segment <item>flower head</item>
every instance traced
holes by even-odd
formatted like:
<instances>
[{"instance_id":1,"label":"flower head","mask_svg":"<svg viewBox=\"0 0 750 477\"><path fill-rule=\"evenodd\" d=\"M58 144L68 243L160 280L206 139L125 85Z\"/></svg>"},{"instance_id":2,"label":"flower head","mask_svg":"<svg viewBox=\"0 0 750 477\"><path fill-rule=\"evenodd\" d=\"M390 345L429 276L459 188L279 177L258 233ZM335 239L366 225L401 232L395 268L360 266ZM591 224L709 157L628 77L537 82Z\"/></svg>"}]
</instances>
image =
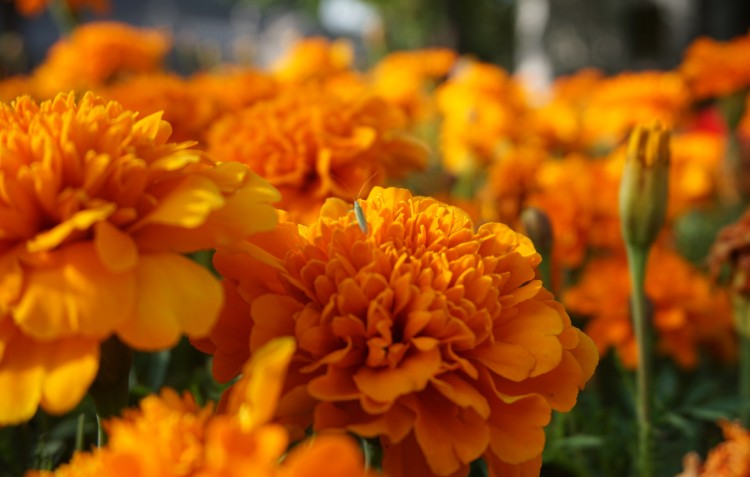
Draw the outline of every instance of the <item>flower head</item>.
<instances>
[{"instance_id":1,"label":"flower head","mask_svg":"<svg viewBox=\"0 0 750 477\"><path fill-rule=\"evenodd\" d=\"M526 112L527 107L525 97L521 88L504 70L489 64L467 61L457 67L451 78L440 86L436 92L439 110L443 117L440 141L443 156L444 166L449 172L456 174L477 169L490 164L501 150L504 143L517 136L520 130L521 118Z\"/></svg>"},{"instance_id":2,"label":"flower head","mask_svg":"<svg viewBox=\"0 0 750 477\"><path fill-rule=\"evenodd\" d=\"M670 165L669 132L656 123L653 127L638 127L631 133L620 189L620 215L624 239L627 244L639 247L646 247L652 244L664 223L667 208L668 184Z\"/></svg>"},{"instance_id":3,"label":"flower head","mask_svg":"<svg viewBox=\"0 0 750 477\"><path fill-rule=\"evenodd\" d=\"M683 368L693 368L698 363L700 347L705 347L720 358L728 360L734 358L736 347L728 297L725 293L712 288L709 280L694 269L684 259L660 247L655 247L651 253L646 278L645 290L653 311L652 321L655 332L657 351L670 357ZM624 365L631 369L637 366L636 343L629 309L630 285L627 263L624 257L592 259L585 267L580 282L566 293L564 303L569 310L588 318L585 331L594 340L602 355L612 348L616 349Z\"/></svg>"},{"instance_id":4,"label":"flower head","mask_svg":"<svg viewBox=\"0 0 750 477\"><path fill-rule=\"evenodd\" d=\"M435 82L449 73L456 60L456 53L449 49L436 48L412 51L401 51L392 53L383 58L373 69L371 73L373 90L380 96L390 102L399 106L413 122L429 119L434 113L433 95L430 94Z\"/></svg>"},{"instance_id":5,"label":"flower head","mask_svg":"<svg viewBox=\"0 0 750 477\"><path fill-rule=\"evenodd\" d=\"M361 452L350 438L340 435L326 435L313 438L300 444L285 456L290 439L282 427L269 421L277 404L279 390L294 350L293 339L282 339L269 342L245 368L245 375L229 392L232 404L219 415L212 413L212 404L200 409L190 394L180 396L171 389L165 388L159 396L150 396L144 399L137 410L127 410L123 417L104 422L110 439L108 445L91 453L77 453L69 464L60 467L54 472L30 472L26 477L80 477L106 474L112 477L174 475L190 477L238 477L242 476L283 477L300 477L325 474L334 477L367 477Z\"/></svg>"},{"instance_id":6,"label":"flower head","mask_svg":"<svg viewBox=\"0 0 750 477\"><path fill-rule=\"evenodd\" d=\"M208 151L219 161L243 162L281 191L283 200L278 206L288 211L295 218L304 222L315 217L324 200L332 196L353 200L360 191L366 193L373 185L382 184L386 178L399 177L426 164L427 149L405 132L405 119L398 109L379 98L361 95L355 99L343 99L325 89L317 88L297 88L217 121L208 134Z\"/></svg>"},{"instance_id":7,"label":"flower head","mask_svg":"<svg viewBox=\"0 0 750 477\"><path fill-rule=\"evenodd\" d=\"M273 65L273 75L281 81L292 83L300 83L312 81L320 81L341 74L347 73L353 64L354 52L352 44L345 40L330 41L321 37L313 37L296 42L293 47Z\"/></svg>"},{"instance_id":8,"label":"flower head","mask_svg":"<svg viewBox=\"0 0 750 477\"><path fill-rule=\"evenodd\" d=\"M750 59L746 53L750 43L750 34L725 42L717 41L706 37L695 40L686 51L683 61L679 68L680 73L685 79L696 99L714 98L729 95L750 85Z\"/></svg>"},{"instance_id":9,"label":"flower head","mask_svg":"<svg viewBox=\"0 0 750 477\"><path fill-rule=\"evenodd\" d=\"M247 243L266 252L263 260L229 249L216 251L215 266L224 276L230 303L210 338L216 354L215 369L221 378L232 378L244 356L277 336L295 336L299 346L285 384L277 417L304 430L311 420L315 430L344 429L362 436L379 438L384 447L384 470L389 476L467 473L470 462L484 455L495 474L539 468L545 431L552 410L571 410L579 391L592 374L598 358L592 341L572 326L562 306L535 280L535 267L541 262L530 241L501 224L489 223L476 230L464 212L427 197L412 197L408 190L377 187L360 203L368 229L363 231L348 203L330 198L322 208L320 219L308 227L285 223Z\"/></svg>"},{"instance_id":10,"label":"flower head","mask_svg":"<svg viewBox=\"0 0 750 477\"><path fill-rule=\"evenodd\" d=\"M165 34L156 30L140 29L118 22L95 22L80 26L68 37L57 42L49 51L46 59L34 72L36 91L42 98L53 98L58 92L74 90L81 92L107 84L118 77L134 73L152 72L158 69L170 46L170 42Z\"/></svg>"},{"instance_id":11,"label":"flower head","mask_svg":"<svg viewBox=\"0 0 750 477\"><path fill-rule=\"evenodd\" d=\"M722 421L720 424L724 435L725 441L721 443L710 451L702 468L699 474L700 477L742 477L750 474L750 432L737 422Z\"/></svg>"},{"instance_id":12,"label":"flower head","mask_svg":"<svg viewBox=\"0 0 750 477\"><path fill-rule=\"evenodd\" d=\"M198 336L209 332L223 301L221 290L211 273L180 254L234 242L253 232L274 227L277 212L267 202L279 199L276 191L241 164L216 164L188 143L168 143L171 127L156 114L141 119L120 105L87 94L77 103L72 92L38 104L25 96L0 108L0 246L0 383L15 393L1 393L0 423L18 422L30 418L39 404L51 412L61 413L75 406L96 373L99 343L114 334L133 348L152 350L172 346L183 333Z\"/></svg>"}]
</instances>

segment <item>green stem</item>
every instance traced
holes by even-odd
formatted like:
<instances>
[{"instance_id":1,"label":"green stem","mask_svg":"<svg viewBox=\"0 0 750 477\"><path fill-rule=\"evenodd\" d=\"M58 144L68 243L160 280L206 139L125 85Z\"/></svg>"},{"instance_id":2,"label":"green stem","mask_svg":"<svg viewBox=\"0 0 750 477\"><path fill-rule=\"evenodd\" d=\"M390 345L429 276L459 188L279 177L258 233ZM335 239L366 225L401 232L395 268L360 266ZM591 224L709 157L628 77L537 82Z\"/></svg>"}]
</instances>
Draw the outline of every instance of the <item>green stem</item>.
<instances>
[{"instance_id":1,"label":"green stem","mask_svg":"<svg viewBox=\"0 0 750 477\"><path fill-rule=\"evenodd\" d=\"M638 366L636 372L636 407L639 441L638 445L639 453L638 457L639 477L653 477L652 440L653 439L651 395L652 379L652 370L650 326L645 291L645 285L646 267L649 249L628 245L627 252L632 284L631 304L633 323L638 353Z\"/></svg>"},{"instance_id":2,"label":"green stem","mask_svg":"<svg viewBox=\"0 0 750 477\"><path fill-rule=\"evenodd\" d=\"M95 403L97 415L98 435L98 445L102 447L106 439L102 426L102 420L119 415L122 410L127 407L129 395L129 377L133 354L131 349L119 340L116 336L112 336L101 344L101 354L99 371L89 391Z\"/></svg>"},{"instance_id":3,"label":"green stem","mask_svg":"<svg viewBox=\"0 0 750 477\"><path fill-rule=\"evenodd\" d=\"M738 372L738 383L739 387L738 392L741 400L740 419L743 426L747 428L750 426L750 299L742 293L736 292L732 295L733 315L734 324L738 337L739 355Z\"/></svg>"},{"instance_id":4,"label":"green stem","mask_svg":"<svg viewBox=\"0 0 750 477\"><path fill-rule=\"evenodd\" d=\"M85 415L84 413L80 413L77 420L76 432L75 441L75 451L79 452L83 451L84 445L84 437Z\"/></svg>"}]
</instances>

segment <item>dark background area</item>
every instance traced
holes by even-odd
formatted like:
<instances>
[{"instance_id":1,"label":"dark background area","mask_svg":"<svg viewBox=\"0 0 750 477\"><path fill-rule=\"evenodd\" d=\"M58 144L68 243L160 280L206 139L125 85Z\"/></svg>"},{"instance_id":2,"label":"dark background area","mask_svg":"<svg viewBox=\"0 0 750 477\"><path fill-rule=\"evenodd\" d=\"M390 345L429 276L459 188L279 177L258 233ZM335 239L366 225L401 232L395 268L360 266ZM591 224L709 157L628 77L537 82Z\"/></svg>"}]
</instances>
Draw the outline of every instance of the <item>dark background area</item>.
<instances>
[{"instance_id":1,"label":"dark background area","mask_svg":"<svg viewBox=\"0 0 750 477\"><path fill-rule=\"evenodd\" d=\"M371 0L111 0L112 9L108 15L99 16L83 11L80 20L113 19L136 25L165 28L172 32L175 50L170 60L172 68L184 73L218 62L253 62L262 66L276 57L299 36L318 35L351 38L363 58L371 59L391 50L432 46L447 46L512 70L529 70L550 78L590 66L612 73L625 70L668 69L677 65L686 46L696 37L704 35L723 40L747 33L750 26L750 1L741 0ZM0 0L0 48L5 75L27 72L44 58L46 51L61 33L48 12L29 19L16 13L12 0Z\"/></svg>"}]
</instances>

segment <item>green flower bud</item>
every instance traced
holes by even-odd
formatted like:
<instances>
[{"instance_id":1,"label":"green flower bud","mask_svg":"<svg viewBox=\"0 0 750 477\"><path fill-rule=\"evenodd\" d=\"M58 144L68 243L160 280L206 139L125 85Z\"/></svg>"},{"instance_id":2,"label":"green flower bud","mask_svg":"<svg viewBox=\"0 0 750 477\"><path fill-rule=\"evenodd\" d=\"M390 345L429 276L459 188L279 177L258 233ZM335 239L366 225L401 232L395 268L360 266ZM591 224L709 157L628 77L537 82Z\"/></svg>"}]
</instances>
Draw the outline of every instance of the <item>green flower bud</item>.
<instances>
[{"instance_id":1,"label":"green flower bud","mask_svg":"<svg viewBox=\"0 0 750 477\"><path fill-rule=\"evenodd\" d=\"M619 199L619 208L623 237L627 245L645 248L650 247L664 223L667 208L670 153L669 145L670 133L657 122L650 126L637 126L631 134L628 146L626 160L622 178Z\"/></svg>"}]
</instances>

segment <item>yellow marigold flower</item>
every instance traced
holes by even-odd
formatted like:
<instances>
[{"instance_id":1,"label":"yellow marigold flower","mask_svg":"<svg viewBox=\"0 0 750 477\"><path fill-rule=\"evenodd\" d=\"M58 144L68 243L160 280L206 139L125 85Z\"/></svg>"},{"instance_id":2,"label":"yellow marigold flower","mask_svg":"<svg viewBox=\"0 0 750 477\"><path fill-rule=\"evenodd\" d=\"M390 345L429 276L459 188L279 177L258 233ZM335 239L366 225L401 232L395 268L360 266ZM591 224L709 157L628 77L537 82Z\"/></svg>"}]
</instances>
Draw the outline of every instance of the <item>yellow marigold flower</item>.
<instances>
[{"instance_id":1,"label":"yellow marigold flower","mask_svg":"<svg viewBox=\"0 0 750 477\"><path fill-rule=\"evenodd\" d=\"M43 12L53 0L15 0L15 5L17 9L22 15L29 16L37 15ZM108 0L66 0L69 7L73 10L79 10L89 6L94 11L99 14L107 13L110 9L110 4Z\"/></svg>"},{"instance_id":2,"label":"yellow marigold flower","mask_svg":"<svg viewBox=\"0 0 750 477\"><path fill-rule=\"evenodd\" d=\"M712 289L709 280L691 267L685 260L661 247L654 247L648 262L645 289L653 310L653 323L659 352L672 358L683 368L693 368L698 362L698 348L703 345L722 359L732 359L737 352L728 297L723 291ZM611 348L615 348L625 366L632 369L637 365L636 343L629 313L630 285L627 263L624 257L594 259L586 265L580 282L566 293L564 302L568 309L589 318L585 331L595 342L602 355Z\"/></svg>"},{"instance_id":3,"label":"yellow marigold flower","mask_svg":"<svg viewBox=\"0 0 750 477\"><path fill-rule=\"evenodd\" d=\"M243 162L281 191L283 199L278 206L288 211L295 218L304 222L314 218L325 199L332 196L353 200L358 192L366 192L374 185L382 184L386 178L401 177L406 173L425 166L427 158L427 149L404 131L405 119L398 109L379 98L367 96L350 99L343 99L325 89L315 88L290 89L290 90L270 100L261 102L234 115L228 115L214 124L208 134L208 152L219 161Z\"/></svg>"},{"instance_id":4,"label":"yellow marigold flower","mask_svg":"<svg viewBox=\"0 0 750 477\"><path fill-rule=\"evenodd\" d=\"M467 61L458 67L454 75L437 89L438 108L443 117L440 141L444 166L450 173L457 174L482 167L491 163L505 142L517 136L521 129L521 118L525 113L527 108L524 94L519 85L500 68L493 65L471 61Z\"/></svg>"},{"instance_id":5,"label":"yellow marigold flower","mask_svg":"<svg viewBox=\"0 0 750 477\"><path fill-rule=\"evenodd\" d=\"M361 453L352 439L342 435L322 435L307 440L286 454L289 438L282 426L268 422L275 409L286 369L295 349L293 339L274 340L266 346L245 366L245 375L229 392L233 405L223 413L214 416L211 405L199 408L189 393L181 397L170 389L163 390L160 396L150 396L144 399L137 410L126 410L123 417L104 422L110 439L108 445L91 453L77 453L69 464L62 466L53 472L29 472L26 477L77 477L105 475L116 477L177 475L189 477L238 477L242 476L279 477L304 477L314 475L325 475L335 477L373 477L365 468Z\"/></svg>"},{"instance_id":6,"label":"yellow marigold flower","mask_svg":"<svg viewBox=\"0 0 750 477\"><path fill-rule=\"evenodd\" d=\"M350 42L346 40L337 40L332 42L322 37L311 37L295 43L291 49L273 65L272 70L275 77L284 82L299 83L315 80L319 80L340 74L348 72L352 66L354 58L354 51Z\"/></svg>"},{"instance_id":7,"label":"yellow marigold flower","mask_svg":"<svg viewBox=\"0 0 750 477\"><path fill-rule=\"evenodd\" d=\"M750 45L750 34L725 42L721 42L705 37L695 40L687 49L679 70L685 79L696 99L715 98L729 95L750 85L750 59L746 53Z\"/></svg>"},{"instance_id":8,"label":"yellow marigold flower","mask_svg":"<svg viewBox=\"0 0 750 477\"><path fill-rule=\"evenodd\" d=\"M140 29L118 22L95 22L79 26L71 35L57 42L49 51L46 60L35 70L33 75L39 96L43 98L51 98L59 92L74 90L83 91L104 85L118 77L133 73L149 72L157 70L170 47L170 43L166 35L156 30Z\"/></svg>"},{"instance_id":9,"label":"yellow marigold flower","mask_svg":"<svg viewBox=\"0 0 750 477\"><path fill-rule=\"evenodd\" d=\"M430 118L435 113L431 88L437 80L447 75L454 65L457 56L454 51L442 48L434 48L421 50L394 52L383 58L373 69L371 73L373 91L388 101L398 106L405 112L412 122L422 121Z\"/></svg>"},{"instance_id":10,"label":"yellow marigold flower","mask_svg":"<svg viewBox=\"0 0 750 477\"><path fill-rule=\"evenodd\" d=\"M461 210L425 197L414 197L405 189L375 187L367 199L359 202L366 227L359 221L348 202L330 198L322 208L319 220L308 227L283 222L275 231L262 234L245 245L268 253L262 260L232 249L218 250L214 263L223 276L232 301L213 333L220 378L238 372L241 359L277 336L295 336L298 345L277 412L279 420L305 428L311 421L315 430L344 429L366 437L378 437L384 448L384 470L387 475L465 475L472 460L485 456L493 475L508 475L521 469L538 475L546 425L552 410L569 411L597 363L597 352L591 340L571 325L568 315L534 276L540 258L529 240L501 224L489 222L475 231L472 221ZM234 343L243 341L251 346L242 353Z\"/></svg>"},{"instance_id":11,"label":"yellow marigold flower","mask_svg":"<svg viewBox=\"0 0 750 477\"><path fill-rule=\"evenodd\" d=\"M24 96L11 105L0 104L0 250L0 386L14 393L0 393L0 425L29 419L39 405L51 412L62 413L75 406L97 373L99 343L114 334L133 348L151 350L172 346L182 334L202 336L212 327L223 301L221 288L210 273L180 254L230 243L251 233L273 227L277 213L267 202L278 199L278 192L239 163L217 165L187 143L168 143L171 127L156 114L140 119L114 102L107 102L88 93L77 104L72 92L38 104Z\"/></svg>"}]
</instances>

